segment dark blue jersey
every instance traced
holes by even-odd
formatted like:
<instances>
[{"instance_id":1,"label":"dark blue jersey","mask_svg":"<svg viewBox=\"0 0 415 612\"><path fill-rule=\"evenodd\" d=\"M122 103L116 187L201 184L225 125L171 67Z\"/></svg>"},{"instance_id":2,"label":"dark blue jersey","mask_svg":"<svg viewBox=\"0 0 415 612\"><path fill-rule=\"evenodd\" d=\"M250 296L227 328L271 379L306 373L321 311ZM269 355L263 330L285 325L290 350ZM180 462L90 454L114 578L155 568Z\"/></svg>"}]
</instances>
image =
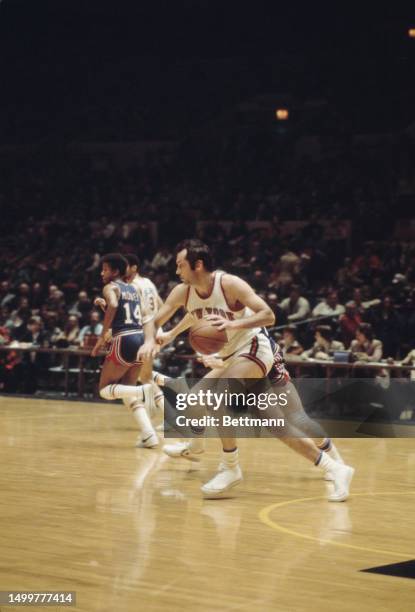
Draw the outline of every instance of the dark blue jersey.
<instances>
[{"instance_id":1,"label":"dark blue jersey","mask_svg":"<svg viewBox=\"0 0 415 612\"><path fill-rule=\"evenodd\" d=\"M113 283L119 288L118 307L112 323L112 331L113 335L126 331L132 331L130 330L141 331L142 329L142 322L141 301L138 293L136 289L133 285L118 280Z\"/></svg>"}]
</instances>

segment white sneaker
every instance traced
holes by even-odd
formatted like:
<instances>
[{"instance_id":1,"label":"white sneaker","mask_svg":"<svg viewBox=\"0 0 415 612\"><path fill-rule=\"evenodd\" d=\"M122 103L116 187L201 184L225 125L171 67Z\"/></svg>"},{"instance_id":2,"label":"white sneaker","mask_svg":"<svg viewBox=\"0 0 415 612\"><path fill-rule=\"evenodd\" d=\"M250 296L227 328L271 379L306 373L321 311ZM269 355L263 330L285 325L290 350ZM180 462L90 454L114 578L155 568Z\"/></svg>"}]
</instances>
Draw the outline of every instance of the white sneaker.
<instances>
[{"instance_id":1,"label":"white sneaker","mask_svg":"<svg viewBox=\"0 0 415 612\"><path fill-rule=\"evenodd\" d=\"M227 467L218 472L212 479L201 487L202 494L205 499L214 499L222 497L234 487L240 483L243 479L242 472L238 463L236 466L231 468Z\"/></svg>"},{"instance_id":2,"label":"white sneaker","mask_svg":"<svg viewBox=\"0 0 415 612\"><path fill-rule=\"evenodd\" d=\"M159 444L159 440L156 433L153 430L153 432L149 434L143 439L139 436L136 443L136 447L139 448L156 448Z\"/></svg>"},{"instance_id":3,"label":"white sneaker","mask_svg":"<svg viewBox=\"0 0 415 612\"><path fill-rule=\"evenodd\" d=\"M327 470L324 474L324 480L329 482L333 482L335 479L334 474L332 470Z\"/></svg>"},{"instance_id":4,"label":"white sneaker","mask_svg":"<svg viewBox=\"0 0 415 612\"><path fill-rule=\"evenodd\" d=\"M190 461L196 462L200 462L202 456L205 450L200 450L196 452L191 448L191 442L178 442L178 443L163 445L163 452L167 454L169 457L176 458L184 458Z\"/></svg>"},{"instance_id":5,"label":"white sneaker","mask_svg":"<svg viewBox=\"0 0 415 612\"><path fill-rule=\"evenodd\" d=\"M332 470L334 489L334 493L328 496L328 501L333 502L340 502L344 501L348 498L350 485L355 471L354 468L344 464L339 464Z\"/></svg>"}]
</instances>

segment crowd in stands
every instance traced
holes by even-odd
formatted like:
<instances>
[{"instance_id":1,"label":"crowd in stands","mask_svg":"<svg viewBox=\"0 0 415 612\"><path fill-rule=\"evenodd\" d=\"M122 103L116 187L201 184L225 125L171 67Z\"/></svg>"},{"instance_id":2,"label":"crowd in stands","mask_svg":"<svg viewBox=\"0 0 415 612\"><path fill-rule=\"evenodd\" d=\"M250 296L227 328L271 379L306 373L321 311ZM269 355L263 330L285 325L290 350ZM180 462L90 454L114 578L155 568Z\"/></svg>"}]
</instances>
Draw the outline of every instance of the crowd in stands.
<instances>
[{"instance_id":1,"label":"crowd in stands","mask_svg":"<svg viewBox=\"0 0 415 612\"><path fill-rule=\"evenodd\" d=\"M358 360L403 359L415 347L415 248L411 242L393 238L396 216L411 216L408 200L415 195L415 186L408 162L414 143L407 138L394 159L390 152L357 150L351 143L335 153L329 148L321 158L305 158L276 146L262 135L251 139L211 141L201 148L188 143L169 159L152 154L141 166L121 167L101 157L81 158L66 151L64 157L1 161L0 203L5 211L0 251L0 345L24 343L47 347L88 347L88 336L99 334L101 315L93 306L93 299L102 292L98 261L104 252L136 252L141 262L141 273L152 278L163 299L176 283L174 245L183 238L197 236L211 245L218 268L243 276L275 310L277 328L274 332L287 355L326 358L343 349L352 351ZM16 367L20 356L0 352L2 382ZM335 238L324 231L328 218L335 228L344 220L350 221L350 231ZM305 220L302 226L286 235L281 229L286 220ZM248 221L267 221L262 227L251 227Z\"/></svg>"},{"instance_id":2,"label":"crowd in stands","mask_svg":"<svg viewBox=\"0 0 415 612\"><path fill-rule=\"evenodd\" d=\"M294 357L329 359L338 351L350 350L358 360L379 361L383 358L402 359L413 349L415 337L415 249L409 244L402 244L396 241L371 243L341 261L328 255L330 246L322 240L314 248L295 236L286 241L278 240L278 227L249 231L237 223L228 234L219 227L203 236L212 246L219 268L243 276L273 308L276 316L276 329L272 332L281 345L287 359ZM2 254L2 280L0 286L0 345L67 348L91 347L89 337L93 338L101 332L101 313L93 306L93 299L102 292L99 271L99 256L108 251L137 252L142 239L140 231L134 238L118 236L108 217L92 226L80 227L78 233L67 232L63 219L56 219L53 225L41 222L32 226L32 242L28 254L22 258L16 253ZM164 299L176 282L174 252L165 247L152 247L148 235L143 235L149 246L145 254L141 253L141 273L152 278ZM6 388L20 388L15 376L19 371L32 381L25 389L33 390L34 368L50 364L50 357L43 355L22 357L9 352L1 352L2 372L0 383ZM180 349L189 352L188 346L179 338ZM23 241L27 248L30 244L30 235ZM47 265L48 253L55 253Z\"/></svg>"}]
</instances>

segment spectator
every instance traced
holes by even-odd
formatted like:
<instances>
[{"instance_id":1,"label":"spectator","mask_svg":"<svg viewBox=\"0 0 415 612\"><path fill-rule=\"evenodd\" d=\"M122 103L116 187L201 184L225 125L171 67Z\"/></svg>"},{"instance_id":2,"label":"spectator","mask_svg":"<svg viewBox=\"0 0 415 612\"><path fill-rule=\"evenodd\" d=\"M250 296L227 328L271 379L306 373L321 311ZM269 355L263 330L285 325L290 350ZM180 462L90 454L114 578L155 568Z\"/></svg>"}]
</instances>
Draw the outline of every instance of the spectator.
<instances>
[{"instance_id":1,"label":"spectator","mask_svg":"<svg viewBox=\"0 0 415 612\"><path fill-rule=\"evenodd\" d=\"M289 359L291 357L297 356L302 354L304 349L297 339L297 328L293 325L285 327L282 333L282 341L281 339L280 344L285 359Z\"/></svg>"},{"instance_id":2,"label":"spectator","mask_svg":"<svg viewBox=\"0 0 415 612\"><path fill-rule=\"evenodd\" d=\"M313 310L312 315L313 317L328 316L335 316L343 314L346 311L343 305L338 303L338 296L337 291L330 291L327 295L326 299L318 304Z\"/></svg>"},{"instance_id":3,"label":"spectator","mask_svg":"<svg viewBox=\"0 0 415 612\"><path fill-rule=\"evenodd\" d=\"M8 329L10 333L14 326L13 320L11 316L10 310L8 306L4 306L0 308L0 326Z\"/></svg>"},{"instance_id":4,"label":"spectator","mask_svg":"<svg viewBox=\"0 0 415 612\"><path fill-rule=\"evenodd\" d=\"M340 316L339 321L339 326L341 339L345 347L349 348L351 343L356 336L356 332L358 328L361 324L362 320L361 316L356 307L356 303L353 301L348 301L345 306L345 313Z\"/></svg>"},{"instance_id":5,"label":"spectator","mask_svg":"<svg viewBox=\"0 0 415 612\"><path fill-rule=\"evenodd\" d=\"M327 360L333 357L334 352L344 350L344 346L342 342L333 339L333 331L331 327L327 325L320 325L316 327L315 334L315 342L312 348L304 352L303 357Z\"/></svg>"},{"instance_id":6,"label":"spectator","mask_svg":"<svg viewBox=\"0 0 415 612\"><path fill-rule=\"evenodd\" d=\"M19 342L30 345L38 347L44 347L47 343L47 337L44 328L42 320L39 316L34 316L29 319L24 331L20 334Z\"/></svg>"},{"instance_id":7,"label":"spectator","mask_svg":"<svg viewBox=\"0 0 415 612\"><path fill-rule=\"evenodd\" d=\"M100 321L100 313L94 309L90 314L90 320L89 324L83 327L80 332L78 338L78 342L81 347L88 347L90 342L97 336L99 336L102 332L103 327ZM92 336L92 339L88 339L88 336Z\"/></svg>"},{"instance_id":8,"label":"spectator","mask_svg":"<svg viewBox=\"0 0 415 612\"><path fill-rule=\"evenodd\" d=\"M283 253L279 259L281 273L285 273L289 274L292 279L298 275L300 269L301 259L294 251L290 246L286 246Z\"/></svg>"},{"instance_id":9,"label":"spectator","mask_svg":"<svg viewBox=\"0 0 415 612\"><path fill-rule=\"evenodd\" d=\"M282 301L280 305L282 310L284 311L287 316L287 318L290 323L299 321L305 319L309 315L310 311L310 305L307 299L301 295L300 289L297 285L293 285L290 292L290 296Z\"/></svg>"},{"instance_id":10,"label":"spectator","mask_svg":"<svg viewBox=\"0 0 415 612\"><path fill-rule=\"evenodd\" d=\"M9 328L5 326L0 324L0 346L5 346L9 344L11 340L11 337Z\"/></svg>"},{"instance_id":11,"label":"spectator","mask_svg":"<svg viewBox=\"0 0 415 612\"><path fill-rule=\"evenodd\" d=\"M73 314L80 318L80 324L84 326L86 325L91 313L93 305L89 298L87 293L85 290L81 290L78 294L78 299L69 310L69 314Z\"/></svg>"},{"instance_id":12,"label":"spectator","mask_svg":"<svg viewBox=\"0 0 415 612\"><path fill-rule=\"evenodd\" d=\"M32 287L31 304L33 309L39 310L43 303L45 303L45 297L44 292L42 286L39 282L35 282Z\"/></svg>"},{"instance_id":13,"label":"spectator","mask_svg":"<svg viewBox=\"0 0 415 612\"><path fill-rule=\"evenodd\" d=\"M12 289L9 281L5 280L1 282L0 291L0 307L7 306L11 308L16 307L16 296Z\"/></svg>"},{"instance_id":14,"label":"spectator","mask_svg":"<svg viewBox=\"0 0 415 612\"><path fill-rule=\"evenodd\" d=\"M46 320L44 321L45 325L45 341L48 346L55 347L59 339L62 334L62 331L58 325L58 316L56 312L50 311L49 310Z\"/></svg>"},{"instance_id":15,"label":"spectator","mask_svg":"<svg viewBox=\"0 0 415 612\"><path fill-rule=\"evenodd\" d=\"M350 257L346 257L344 261L344 265L337 270L336 276L337 284L341 287L350 287L360 282L361 284L361 279L359 279L353 269L352 261Z\"/></svg>"},{"instance_id":16,"label":"spectator","mask_svg":"<svg viewBox=\"0 0 415 612\"><path fill-rule=\"evenodd\" d=\"M415 366L415 349L412 349L400 363L400 365L402 365ZM410 370L410 378L411 380L415 380L415 370Z\"/></svg>"},{"instance_id":17,"label":"spectator","mask_svg":"<svg viewBox=\"0 0 415 612\"><path fill-rule=\"evenodd\" d=\"M153 258L151 263L151 267L156 270L167 268L168 265L172 259L172 253L166 248L160 248L157 252Z\"/></svg>"},{"instance_id":18,"label":"spectator","mask_svg":"<svg viewBox=\"0 0 415 612\"><path fill-rule=\"evenodd\" d=\"M58 345L63 347L66 346L76 346L79 342L79 336L80 334L79 321L77 316L72 314L68 318L63 331L61 335L58 339Z\"/></svg>"},{"instance_id":19,"label":"spectator","mask_svg":"<svg viewBox=\"0 0 415 612\"><path fill-rule=\"evenodd\" d=\"M287 321L287 317L284 311L278 303L278 297L276 293L272 292L267 294L264 299L272 309L274 313L275 317L275 325L280 326L285 325Z\"/></svg>"},{"instance_id":20,"label":"spectator","mask_svg":"<svg viewBox=\"0 0 415 612\"><path fill-rule=\"evenodd\" d=\"M358 361L379 362L382 358L383 351L382 342L374 337L372 326L368 323L362 323L356 332L356 339L351 342L351 351Z\"/></svg>"},{"instance_id":21,"label":"spectator","mask_svg":"<svg viewBox=\"0 0 415 612\"><path fill-rule=\"evenodd\" d=\"M380 307L373 308L370 314L370 321L383 345L383 355L386 357L396 358L399 349L403 324L401 316L396 311L392 298L389 296L385 296Z\"/></svg>"}]
</instances>

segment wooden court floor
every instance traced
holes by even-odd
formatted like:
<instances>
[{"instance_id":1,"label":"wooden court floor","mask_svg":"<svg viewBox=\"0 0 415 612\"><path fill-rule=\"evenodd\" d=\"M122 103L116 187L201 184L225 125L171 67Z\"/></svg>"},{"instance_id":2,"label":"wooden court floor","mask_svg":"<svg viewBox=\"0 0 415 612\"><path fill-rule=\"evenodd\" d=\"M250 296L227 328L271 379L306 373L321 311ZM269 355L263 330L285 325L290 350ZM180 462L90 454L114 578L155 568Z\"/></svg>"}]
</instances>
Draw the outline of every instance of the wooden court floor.
<instances>
[{"instance_id":1,"label":"wooden court floor","mask_svg":"<svg viewBox=\"0 0 415 612\"><path fill-rule=\"evenodd\" d=\"M77 606L68 610L125 612L134 611L312 611L316 610L403 611L415 610L415 580L362 572L364 569L415 560L415 439L350 439L337 441L346 459L356 467L353 495L346 504L329 504L325 499L326 484L321 480L319 472L276 440L242 440L240 444L245 480L233 499L202 501L198 487L214 472L218 459L218 441L209 439L207 456L197 471L186 460L171 460L158 451L135 449L135 423L121 405L0 398L0 590L76 590ZM53 606L32 609L64 610ZM1 605L0 611L17 609Z\"/></svg>"}]
</instances>

